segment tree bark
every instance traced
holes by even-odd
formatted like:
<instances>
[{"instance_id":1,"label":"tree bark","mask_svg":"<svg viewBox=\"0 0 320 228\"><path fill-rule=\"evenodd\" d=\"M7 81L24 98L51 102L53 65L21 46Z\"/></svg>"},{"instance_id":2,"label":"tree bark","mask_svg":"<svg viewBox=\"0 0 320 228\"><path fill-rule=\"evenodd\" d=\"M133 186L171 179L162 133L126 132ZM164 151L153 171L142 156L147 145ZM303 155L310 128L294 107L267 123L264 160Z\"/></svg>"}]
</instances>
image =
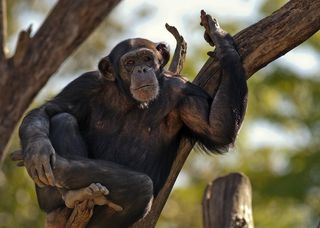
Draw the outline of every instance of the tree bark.
<instances>
[{"instance_id":1,"label":"tree bark","mask_svg":"<svg viewBox=\"0 0 320 228\"><path fill-rule=\"evenodd\" d=\"M208 185L205 190L202 203L203 211L203 228L253 228L252 203L252 197L251 184L249 178L242 174L238 173L231 173L229 175L217 178L216 180Z\"/></svg>"},{"instance_id":2,"label":"tree bark","mask_svg":"<svg viewBox=\"0 0 320 228\"><path fill-rule=\"evenodd\" d=\"M7 18L6 11L7 13L6 6L6 0L0 0L0 65L3 61L5 57L5 43L7 28Z\"/></svg>"},{"instance_id":3,"label":"tree bark","mask_svg":"<svg viewBox=\"0 0 320 228\"><path fill-rule=\"evenodd\" d=\"M31 38L31 27L25 31L20 32L16 49L14 56L8 59L4 59L3 49L5 29L5 23L0 24L0 57L3 56L0 60L0 108L0 160L15 126L37 93L44 85L53 73L55 73L59 67L64 61L93 31L121 0L94 0L90 1L86 0L60 0L55 6L34 36ZM0 8L0 15L3 22L5 21L3 16L5 0L0 0L2 4Z\"/></svg>"},{"instance_id":4,"label":"tree bark","mask_svg":"<svg viewBox=\"0 0 320 228\"><path fill-rule=\"evenodd\" d=\"M235 42L237 45L239 53L243 59L243 63L248 80L252 74L253 74L277 58L283 55L309 38L320 29L320 0L292 0L274 13L240 32L234 36ZM183 139L180 144L177 156L174 162L168 179L163 188L155 199L150 213L142 220L136 223L133 227L144 228L154 227L166 202L176 179L181 169L193 146L188 140ZM219 84L219 76L221 70L216 58L209 58L196 77L194 83L202 87L210 94L214 94Z\"/></svg>"},{"instance_id":5,"label":"tree bark","mask_svg":"<svg viewBox=\"0 0 320 228\"><path fill-rule=\"evenodd\" d=\"M10 59L0 58L0 159L9 140L10 135L21 116L37 93L61 64L89 35L100 23L107 14L118 4L121 0L94 0L90 1L84 0L60 0L56 5L35 35L31 38L31 28L20 33L15 54ZM234 37L248 77L266 65L295 47L320 29L320 0L291 0L285 6L259 22L243 30ZM193 146L188 140L183 139L168 179L164 187L155 200L151 211L146 218L134 225L134 227L154 227L157 221L174 183L185 161ZM194 81L194 83L202 87L211 94L214 94L219 83L220 68L216 58L210 58L205 64ZM0 56L4 54L5 23L1 23L0 28ZM4 20L5 4L5 0L1 0L0 19Z\"/></svg>"}]
</instances>

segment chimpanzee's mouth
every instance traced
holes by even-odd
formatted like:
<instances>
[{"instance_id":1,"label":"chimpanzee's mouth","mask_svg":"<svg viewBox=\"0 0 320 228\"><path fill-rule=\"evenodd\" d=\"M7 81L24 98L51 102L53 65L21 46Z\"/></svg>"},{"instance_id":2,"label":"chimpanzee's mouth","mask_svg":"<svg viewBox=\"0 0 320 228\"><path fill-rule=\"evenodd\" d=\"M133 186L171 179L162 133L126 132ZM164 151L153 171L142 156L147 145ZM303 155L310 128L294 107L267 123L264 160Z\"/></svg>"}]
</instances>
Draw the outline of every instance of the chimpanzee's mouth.
<instances>
[{"instance_id":1,"label":"chimpanzee's mouth","mask_svg":"<svg viewBox=\"0 0 320 228\"><path fill-rule=\"evenodd\" d=\"M134 90L138 90L150 87L154 87L156 85L152 84L148 84L135 88L132 89Z\"/></svg>"}]
</instances>

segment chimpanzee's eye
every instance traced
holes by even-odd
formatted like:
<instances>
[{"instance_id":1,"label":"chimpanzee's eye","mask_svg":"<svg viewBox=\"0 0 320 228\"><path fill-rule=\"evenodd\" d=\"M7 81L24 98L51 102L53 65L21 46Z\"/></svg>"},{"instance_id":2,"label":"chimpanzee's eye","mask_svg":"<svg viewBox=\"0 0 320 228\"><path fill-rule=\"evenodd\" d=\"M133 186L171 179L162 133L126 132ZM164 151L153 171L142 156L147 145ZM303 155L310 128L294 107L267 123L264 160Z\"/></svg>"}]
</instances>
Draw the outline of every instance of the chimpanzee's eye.
<instances>
[{"instance_id":1,"label":"chimpanzee's eye","mask_svg":"<svg viewBox=\"0 0 320 228\"><path fill-rule=\"evenodd\" d=\"M145 62L149 62L152 61L153 58L150 56L145 56L144 59Z\"/></svg>"},{"instance_id":2,"label":"chimpanzee's eye","mask_svg":"<svg viewBox=\"0 0 320 228\"><path fill-rule=\"evenodd\" d=\"M134 60L128 60L128 62L127 60L125 64L128 65L133 65L135 63Z\"/></svg>"}]
</instances>

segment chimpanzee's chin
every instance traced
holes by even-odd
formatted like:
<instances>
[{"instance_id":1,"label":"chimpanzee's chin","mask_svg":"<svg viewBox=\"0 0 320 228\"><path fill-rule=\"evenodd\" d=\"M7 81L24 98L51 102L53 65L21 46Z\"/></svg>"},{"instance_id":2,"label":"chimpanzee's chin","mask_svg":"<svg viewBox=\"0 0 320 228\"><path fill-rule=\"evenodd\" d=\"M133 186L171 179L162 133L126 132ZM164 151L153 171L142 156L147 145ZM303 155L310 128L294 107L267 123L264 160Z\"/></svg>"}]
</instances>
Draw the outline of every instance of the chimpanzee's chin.
<instances>
[{"instance_id":1,"label":"chimpanzee's chin","mask_svg":"<svg viewBox=\"0 0 320 228\"><path fill-rule=\"evenodd\" d=\"M148 104L152 101L156 99L159 93L159 91L158 86L148 86L140 89L134 90L131 91L133 98L139 102L140 104ZM146 105L142 105L144 106Z\"/></svg>"}]
</instances>

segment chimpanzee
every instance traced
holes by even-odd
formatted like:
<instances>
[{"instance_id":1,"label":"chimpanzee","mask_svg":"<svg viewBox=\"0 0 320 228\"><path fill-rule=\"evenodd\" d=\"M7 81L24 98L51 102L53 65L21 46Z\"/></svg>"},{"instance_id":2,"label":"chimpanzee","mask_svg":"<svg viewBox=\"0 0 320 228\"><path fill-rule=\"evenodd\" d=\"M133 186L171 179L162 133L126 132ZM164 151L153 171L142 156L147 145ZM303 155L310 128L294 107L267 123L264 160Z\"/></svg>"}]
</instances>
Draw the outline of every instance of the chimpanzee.
<instances>
[{"instance_id":1,"label":"chimpanzee","mask_svg":"<svg viewBox=\"0 0 320 228\"><path fill-rule=\"evenodd\" d=\"M87 72L69 84L54 98L40 107L33 110L25 117L20 128L20 133L24 163L29 174L35 182L38 199L41 208L48 213L63 207L73 208L76 202L91 199L95 205L93 215L87 227L127 227L145 215L150 207L153 198L164 185L177 151L181 137L186 136L196 140L209 151L221 151L233 144L245 113L247 90L244 72L239 55L236 50L231 36L223 31L215 20L208 15L205 36L208 41L215 44L217 53L222 69L222 78L218 89L213 99L202 89L179 76L166 71L164 67L169 59L169 51L165 44L152 42L143 38L128 39L115 46L109 55L101 59L98 65L99 71ZM112 209L114 213L106 213Z\"/></svg>"}]
</instances>

